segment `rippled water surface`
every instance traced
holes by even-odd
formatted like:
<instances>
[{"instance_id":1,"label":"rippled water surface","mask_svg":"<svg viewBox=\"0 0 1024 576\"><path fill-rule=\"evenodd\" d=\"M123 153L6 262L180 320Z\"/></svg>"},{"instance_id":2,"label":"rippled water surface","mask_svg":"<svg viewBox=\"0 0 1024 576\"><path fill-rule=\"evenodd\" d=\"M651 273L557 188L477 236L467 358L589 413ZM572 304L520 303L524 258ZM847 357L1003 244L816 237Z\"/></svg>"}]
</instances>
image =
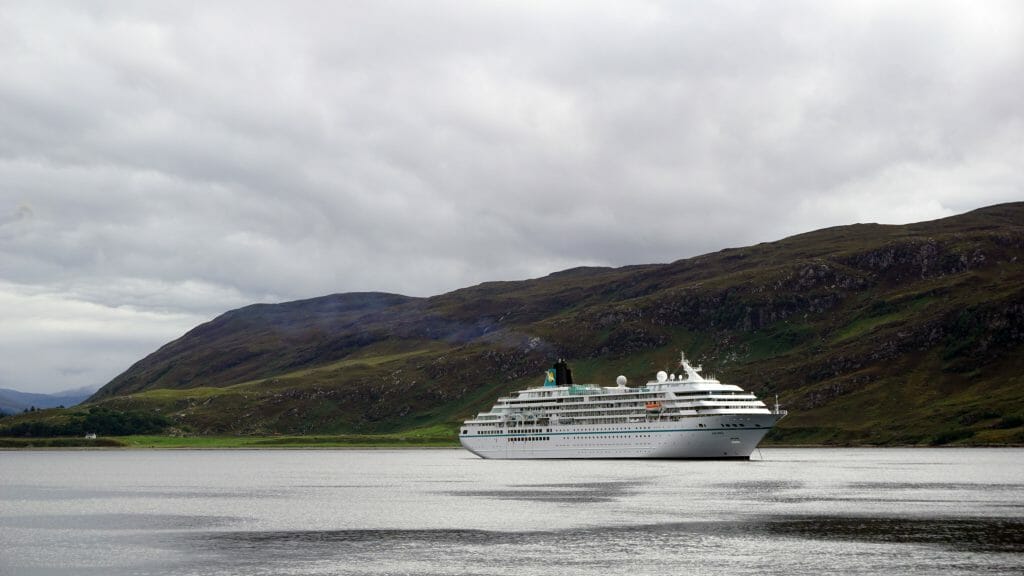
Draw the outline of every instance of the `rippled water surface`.
<instances>
[{"instance_id":1,"label":"rippled water surface","mask_svg":"<svg viewBox=\"0 0 1024 576\"><path fill-rule=\"evenodd\" d=\"M1024 449L762 449L751 462L635 461L483 461L461 450L171 451L78 451L0 452L0 575L410 574L537 575L586 574L1018 574L1024 573Z\"/></svg>"}]
</instances>

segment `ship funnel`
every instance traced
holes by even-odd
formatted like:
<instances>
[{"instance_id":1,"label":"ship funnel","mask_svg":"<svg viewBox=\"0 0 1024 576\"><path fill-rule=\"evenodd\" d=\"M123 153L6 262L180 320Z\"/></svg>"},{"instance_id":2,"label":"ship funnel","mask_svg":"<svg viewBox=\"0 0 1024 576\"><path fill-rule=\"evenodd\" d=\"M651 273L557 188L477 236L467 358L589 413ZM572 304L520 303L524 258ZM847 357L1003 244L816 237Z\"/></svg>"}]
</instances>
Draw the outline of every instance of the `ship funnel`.
<instances>
[{"instance_id":1,"label":"ship funnel","mask_svg":"<svg viewBox=\"0 0 1024 576\"><path fill-rule=\"evenodd\" d=\"M557 386L566 385L573 385L572 373L567 363L563 359L559 359L554 365L553 368L555 371L555 382Z\"/></svg>"}]
</instances>

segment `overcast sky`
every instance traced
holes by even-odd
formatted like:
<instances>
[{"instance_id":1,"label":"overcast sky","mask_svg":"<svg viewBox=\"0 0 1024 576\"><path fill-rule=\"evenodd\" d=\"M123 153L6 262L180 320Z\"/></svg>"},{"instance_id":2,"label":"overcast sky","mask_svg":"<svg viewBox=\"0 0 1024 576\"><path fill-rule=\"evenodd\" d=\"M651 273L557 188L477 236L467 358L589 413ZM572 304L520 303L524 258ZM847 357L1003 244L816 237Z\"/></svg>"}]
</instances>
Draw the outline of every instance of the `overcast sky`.
<instances>
[{"instance_id":1,"label":"overcast sky","mask_svg":"<svg viewBox=\"0 0 1024 576\"><path fill-rule=\"evenodd\" d=\"M354 2L0 2L0 386L40 392L104 384L150 351L224 311L255 302L276 302L349 291L385 291L425 297L488 280L533 278L573 266L663 262L853 222L903 223L937 218L1021 198L1024 181L1024 3L1016 1L824 2L460 1Z\"/></svg>"}]
</instances>

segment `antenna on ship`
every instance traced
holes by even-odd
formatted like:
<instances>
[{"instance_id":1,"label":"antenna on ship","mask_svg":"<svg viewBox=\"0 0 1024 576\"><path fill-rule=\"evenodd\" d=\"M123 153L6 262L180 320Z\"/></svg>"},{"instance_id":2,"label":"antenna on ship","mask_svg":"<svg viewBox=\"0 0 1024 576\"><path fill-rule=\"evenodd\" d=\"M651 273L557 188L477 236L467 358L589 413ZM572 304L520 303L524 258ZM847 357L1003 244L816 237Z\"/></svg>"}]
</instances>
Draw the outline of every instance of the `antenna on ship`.
<instances>
[{"instance_id":1,"label":"antenna on ship","mask_svg":"<svg viewBox=\"0 0 1024 576\"><path fill-rule=\"evenodd\" d=\"M687 379L692 382L701 382L706 380L698 373L702 370L702 366L693 366L685 359L685 352L681 351L680 354L680 365L687 376Z\"/></svg>"}]
</instances>

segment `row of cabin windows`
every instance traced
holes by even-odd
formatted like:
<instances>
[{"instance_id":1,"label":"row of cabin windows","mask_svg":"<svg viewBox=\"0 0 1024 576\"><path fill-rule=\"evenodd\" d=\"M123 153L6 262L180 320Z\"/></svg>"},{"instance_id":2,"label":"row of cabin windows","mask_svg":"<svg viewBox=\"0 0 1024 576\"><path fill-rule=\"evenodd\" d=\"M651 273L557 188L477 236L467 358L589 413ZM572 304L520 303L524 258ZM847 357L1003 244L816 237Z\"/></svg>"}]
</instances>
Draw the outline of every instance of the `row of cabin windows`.
<instances>
[{"instance_id":1,"label":"row of cabin windows","mask_svg":"<svg viewBox=\"0 0 1024 576\"><path fill-rule=\"evenodd\" d=\"M577 406L571 408L578 409L617 408L621 409L633 407L642 407L646 401L631 400L627 402L593 402L581 403ZM707 398L709 399L700 399L705 402L709 401L735 405L738 403L756 401L756 398ZM518 407L525 412L530 412L532 407L528 406L522 406ZM743 406L737 405L734 407L741 407L756 408L761 406L753 404ZM685 398L676 400L678 402L693 401L695 398ZM671 403L674 399L661 399L661 401ZM543 410L545 407L539 406L532 410Z\"/></svg>"},{"instance_id":2,"label":"row of cabin windows","mask_svg":"<svg viewBox=\"0 0 1024 576\"><path fill-rule=\"evenodd\" d=\"M663 393L644 393L640 394L627 394L623 395L615 394L596 394L561 397L554 398L555 403L583 403L592 401L612 399L635 400L666 398ZM520 397L518 398L509 398L509 402L521 401L517 404L529 404L540 399L543 402L549 402L548 398L532 397ZM502 406L511 405L502 402L497 403Z\"/></svg>"},{"instance_id":3,"label":"row of cabin windows","mask_svg":"<svg viewBox=\"0 0 1024 576\"><path fill-rule=\"evenodd\" d=\"M518 432L525 433L539 433L546 432L550 433L552 429L536 429L532 430L523 430ZM479 431L478 435L495 435L500 433L500 431ZM745 427L745 424L741 423L735 424L723 423L722 427ZM580 430L581 432L594 431L601 431L600 429L592 428L587 428ZM699 423L698 428L707 428L707 424ZM468 430L464 429L463 428L462 433L464 435L468 434ZM510 438L510 441L521 441L521 439ZM760 424L754 424L755 427L760 427ZM635 428L639 430L643 428ZM642 437L649 437L647 436L639 436ZM549 439L546 436L545 439Z\"/></svg>"},{"instance_id":4,"label":"row of cabin windows","mask_svg":"<svg viewBox=\"0 0 1024 576\"><path fill-rule=\"evenodd\" d=\"M630 434L632 435L606 435L598 437L582 437L570 436L569 439L600 440L615 439L646 438L650 438L653 436L651 435ZM552 438L545 436L534 436L532 437L511 437L506 440L509 442L549 441Z\"/></svg>"},{"instance_id":5,"label":"row of cabin windows","mask_svg":"<svg viewBox=\"0 0 1024 576\"><path fill-rule=\"evenodd\" d=\"M629 420L624 416L599 418L598 415L588 416L582 416L577 414L573 416L579 420L586 420L593 424L624 424ZM663 415L657 420L678 421L682 419L697 418L704 417L699 414L678 414L674 413L667 415ZM512 431L519 433L548 433L552 432L552 428L519 429L509 426ZM504 433L502 430L480 430L477 434L484 435L494 435ZM745 427L745 424L722 424L723 427ZM706 428L706 424L698 424L698 427ZM755 428L761 425L754 423ZM486 426L486 424L480 424L480 426Z\"/></svg>"},{"instance_id":6,"label":"row of cabin windows","mask_svg":"<svg viewBox=\"0 0 1024 576\"><path fill-rule=\"evenodd\" d=\"M593 401L613 399L620 399L629 401L660 398L665 399L672 399L659 392L660 393L642 393L618 395L592 394L588 396L579 396L559 397L555 398L555 403L583 403ZM710 391L684 392L673 392L674 396L681 399L698 397L715 396L741 396L754 397L751 393L744 391L727 391L714 390ZM511 398L508 400L546 400L546 398L533 396L522 398ZM603 396L611 396L611 398L606 398Z\"/></svg>"},{"instance_id":7,"label":"row of cabin windows","mask_svg":"<svg viewBox=\"0 0 1024 576\"><path fill-rule=\"evenodd\" d=\"M602 423L609 424L616 424L625 422L622 417L614 418L599 418L595 421L590 423L600 424ZM552 428L536 428L532 429L516 429L515 433L548 433L552 432ZM493 435L503 433L501 430L480 430L478 433L482 435ZM672 416L671 420L678 420L680 416L684 418L700 417L696 415L681 414ZM736 424L727 424L722 424L723 427L745 427L745 424L740 423ZM594 420L594 418L574 414L575 418ZM486 424L482 423L477 426L493 426L493 424ZM509 428L516 428L510 422ZM703 424L699 424L698 427L707 427ZM753 424L758 428L761 424ZM499 427L504 426L500 422ZM593 429L584 429L588 431Z\"/></svg>"},{"instance_id":8,"label":"row of cabin windows","mask_svg":"<svg viewBox=\"0 0 1024 576\"><path fill-rule=\"evenodd\" d=\"M608 435L594 436L572 437L570 438L577 439L596 439L600 440L620 438L651 438L653 435L645 434L632 434L628 435Z\"/></svg>"}]
</instances>

